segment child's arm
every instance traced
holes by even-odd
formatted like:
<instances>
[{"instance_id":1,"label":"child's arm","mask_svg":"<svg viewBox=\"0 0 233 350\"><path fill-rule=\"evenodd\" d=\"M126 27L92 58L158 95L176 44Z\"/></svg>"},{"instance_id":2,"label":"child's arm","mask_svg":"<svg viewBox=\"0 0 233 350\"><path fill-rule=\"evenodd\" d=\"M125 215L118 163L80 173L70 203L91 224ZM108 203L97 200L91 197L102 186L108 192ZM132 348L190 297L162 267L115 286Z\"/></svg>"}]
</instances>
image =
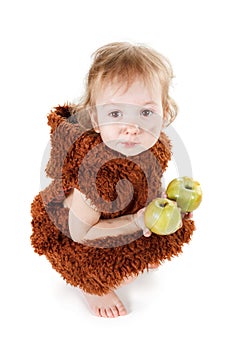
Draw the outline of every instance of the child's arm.
<instances>
[{"instance_id":1,"label":"child's arm","mask_svg":"<svg viewBox=\"0 0 233 350\"><path fill-rule=\"evenodd\" d=\"M133 215L127 215L113 219L100 220L100 213L88 203L88 200L75 188L73 192L64 202L64 206L70 208L69 215L69 228L72 240L80 243L84 240L82 239L89 240L110 236L113 237L118 235L123 234L127 235L135 232L142 229L145 236L149 236L150 232L145 226L143 216L143 210L140 210L137 214Z\"/></svg>"}]
</instances>

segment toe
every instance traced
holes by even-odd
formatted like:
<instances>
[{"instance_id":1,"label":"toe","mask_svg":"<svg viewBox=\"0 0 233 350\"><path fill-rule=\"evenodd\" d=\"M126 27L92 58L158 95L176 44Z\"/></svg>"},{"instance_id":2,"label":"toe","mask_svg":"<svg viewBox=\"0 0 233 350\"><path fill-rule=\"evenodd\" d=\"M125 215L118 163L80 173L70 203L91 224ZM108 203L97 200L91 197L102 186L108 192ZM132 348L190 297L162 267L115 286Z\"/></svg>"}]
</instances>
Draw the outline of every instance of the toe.
<instances>
[{"instance_id":1,"label":"toe","mask_svg":"<svg viewBox=\"0 0 233 350\"><path fill-rule=\"evenodd\" d=\"M118 317L119 315L119 314L118 310L116 306L114 306L111 308L113 315L113 317Z\"/></svg>"},{"instance_id":2,"label":"toe","mask_svg":"<svg viewBox=\"0 0 233 350\"><path fill-rule=\"evenodd\" d=\"M101 317L100 310L100 308L96 307L97 308L93 308L92 310L95 315L99 317Z\"/></svg>"},{"instance_id":3,"label":"toe","mask_svg":"<svg viewBox=\"0 0 233 350\"><path fill-rule=\"evenodd\" d=\"M127 312L123 304L122 303L118 303L116 306L118 310L119 315L122 316L127 314Z\"/></svg>"},{"instance_id":4,"label":"toe","mask_svg":"<svg viewBox=\"0 0 233 350\"><path fill-rule=\"evenodd\" d=\"M101 317L105 317L106 319L107 315L106 310L105 308L100 308L100 313Z\"/></svg>"},{"instance_id":5,"label":"toe","mask_svg":"<svg viewBox=\"0 0 233 350\"><path fill-rule=\"evenodd\" d=\"M112 318L114 317L113 313L111 309L112 308L108 308L107 307L106 312L107 317Z\"/></svg>"}]
</instances>

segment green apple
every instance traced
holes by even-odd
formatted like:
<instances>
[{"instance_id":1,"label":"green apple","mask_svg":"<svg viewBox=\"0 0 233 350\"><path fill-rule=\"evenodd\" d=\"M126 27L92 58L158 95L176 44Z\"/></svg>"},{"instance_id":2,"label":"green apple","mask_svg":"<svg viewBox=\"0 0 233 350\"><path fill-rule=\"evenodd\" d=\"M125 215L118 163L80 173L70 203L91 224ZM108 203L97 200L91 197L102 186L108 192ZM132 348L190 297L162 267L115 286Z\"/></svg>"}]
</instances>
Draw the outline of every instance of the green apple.
<instances>
[{"instance_id":1,"label":"green apple","mask_svg":"<svg viewBox=\"0 0 233 350\"><path fill-rule=\"evenodd\" d=\"M200 204L202 199L202 192L201 187L199 182L195 181L190 177L184 176L185 177L180 177L175 179L170 182L167 188L166 193L167 197L172 200L176 200L178 207L180 207L182 212L191 212L195 210Z\"/></svg>"},{"instance_id":2,"label":"green apple","mask_svg":"<svg viewBox=\"0 0 233 350\"><path fill-rule=\"evenodd\" d=\"M146 226L154 233L161 235L168 235L178 230L182 225L181 211L178 207L176 202L165 198L157 198L151 202L146 208L144 215L144 221Z\"/></svg>"}]
</instances>

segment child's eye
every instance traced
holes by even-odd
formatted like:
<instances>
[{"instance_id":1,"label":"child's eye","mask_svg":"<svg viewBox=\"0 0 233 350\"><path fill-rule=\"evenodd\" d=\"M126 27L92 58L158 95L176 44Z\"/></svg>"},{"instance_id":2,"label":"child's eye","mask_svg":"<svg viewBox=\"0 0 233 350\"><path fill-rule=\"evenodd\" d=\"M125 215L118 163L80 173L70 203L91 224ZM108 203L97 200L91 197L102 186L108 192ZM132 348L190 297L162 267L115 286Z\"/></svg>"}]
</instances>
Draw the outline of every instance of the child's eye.
<instances>
[{"instance_id":1,"label":"child's eye","mask_svg":"<svg viewBox=\"0 0 233 350\"><path fill-rule=\"evenodd\" d=\"M117 110L115 111L113 111L108 114L110 117L114 118L118 118L122 116L122 112Z\"/></svg>"},{"instance_id":2,"label":"child's eye","mask_svg":"<svg viewBox=\"0 0 233 350\"><path fill-rule=\"evenodd\" d=\"M144 110L142 110L141 113L144 117L148 117L152 115L154 112L152 110L146 109Z\"/></svg>"}]
</instances>

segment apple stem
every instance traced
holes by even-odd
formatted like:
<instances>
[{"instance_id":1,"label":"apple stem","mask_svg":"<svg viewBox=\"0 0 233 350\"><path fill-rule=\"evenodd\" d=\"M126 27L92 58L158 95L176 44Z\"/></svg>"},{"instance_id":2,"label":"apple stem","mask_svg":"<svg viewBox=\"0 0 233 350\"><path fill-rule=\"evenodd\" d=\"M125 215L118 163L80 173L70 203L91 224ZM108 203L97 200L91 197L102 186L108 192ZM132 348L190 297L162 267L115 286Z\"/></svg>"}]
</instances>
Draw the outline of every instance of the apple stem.
<instances>
[{"instance_id":1,"label":"apple stem","mask_svg":"<svg viewBox=\"0 0 233 350\"><path fill-rule=\"evenodd\" d=\"M165 207L169 204L167 203L160 203L160 207L164 208Z\"/></svg>"}]
</instances>

